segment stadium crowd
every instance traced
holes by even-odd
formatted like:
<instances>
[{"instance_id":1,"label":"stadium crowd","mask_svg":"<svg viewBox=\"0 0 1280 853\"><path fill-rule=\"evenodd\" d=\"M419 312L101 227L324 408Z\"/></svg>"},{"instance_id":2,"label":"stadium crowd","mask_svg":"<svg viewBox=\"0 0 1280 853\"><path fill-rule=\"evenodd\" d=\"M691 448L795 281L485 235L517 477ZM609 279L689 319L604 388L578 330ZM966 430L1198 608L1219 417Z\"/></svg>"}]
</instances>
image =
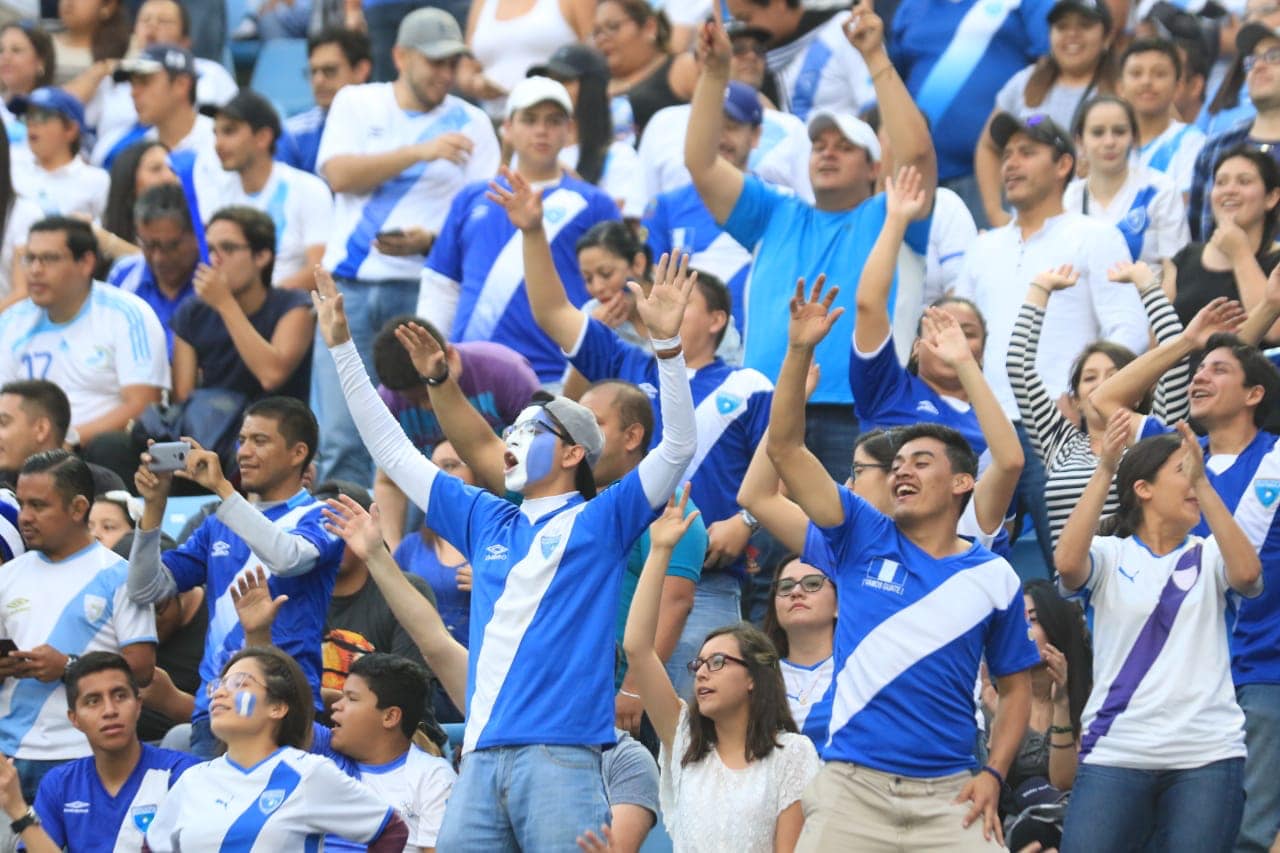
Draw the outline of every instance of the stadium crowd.
<instances>
[{"instance_id":1,"label":"stadium crowd","mask_svg":"<svg viewBox=\"0 0 1280 853\"><path fill-rule=\"evenodd\" d=\"M825 851L1280 851L1280 406L1280 122L1280 5L1267 0L417 0L0 0L0 809L0 850Z\"/></svg>"}]
</instances>

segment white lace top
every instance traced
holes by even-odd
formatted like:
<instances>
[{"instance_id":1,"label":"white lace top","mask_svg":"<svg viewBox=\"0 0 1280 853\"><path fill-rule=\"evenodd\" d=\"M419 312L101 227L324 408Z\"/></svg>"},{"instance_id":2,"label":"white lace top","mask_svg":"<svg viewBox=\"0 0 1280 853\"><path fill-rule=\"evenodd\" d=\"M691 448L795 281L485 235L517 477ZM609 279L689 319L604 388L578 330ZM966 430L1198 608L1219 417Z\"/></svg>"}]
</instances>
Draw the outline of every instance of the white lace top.
<instances>
[{"instance_id":1,"label":"white lace top","mask_svg":"<svg viewBox=\"0 0 1280 853\"><path fill-rule=\"evenodd\" d=\"M779 747L740 771L725 767L714 748L700 762L682 767L679 760L689 745L688 710L683 701L672 750L660 749L661 778L660 801L665 826L677 853L728 851L736 853L772 853L776 817L797 800L822 766L812 742L802 734L784 732L778 735Z\"/></svg>"}]
</instances>

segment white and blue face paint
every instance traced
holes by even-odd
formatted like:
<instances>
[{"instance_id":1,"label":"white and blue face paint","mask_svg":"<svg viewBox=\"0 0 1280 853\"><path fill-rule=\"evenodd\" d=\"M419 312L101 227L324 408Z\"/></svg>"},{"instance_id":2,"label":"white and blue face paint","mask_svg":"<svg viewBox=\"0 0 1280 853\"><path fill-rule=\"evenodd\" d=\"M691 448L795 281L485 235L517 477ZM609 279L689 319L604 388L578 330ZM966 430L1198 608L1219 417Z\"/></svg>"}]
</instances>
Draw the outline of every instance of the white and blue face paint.
<instances>
[{"instance_id":1,"label":"white and blue face paint","mask_svg":"<svg viewBox=\"0 0 1280 853\"><path fill-rule=\"evenodd\" d=\"M508 455L506 459L505 484L508 491L522 493L530 486L542 481L553 472L556 457L557 429L544 409L539 406L531 406L524 409L504 435Z\"/></svg>"},{"instance_id":2,"label":"white and blue face paint","mask_svg":"<svg viewBox=\"0 0 1280 853\"><path fill-rule=\"evenodd\" d=\"M256 706L256 695L252 692L248 690L240 690L235 693L233 697L233 704L235 712L242 717L252 717Z\"/></svg>"}]
</instances>

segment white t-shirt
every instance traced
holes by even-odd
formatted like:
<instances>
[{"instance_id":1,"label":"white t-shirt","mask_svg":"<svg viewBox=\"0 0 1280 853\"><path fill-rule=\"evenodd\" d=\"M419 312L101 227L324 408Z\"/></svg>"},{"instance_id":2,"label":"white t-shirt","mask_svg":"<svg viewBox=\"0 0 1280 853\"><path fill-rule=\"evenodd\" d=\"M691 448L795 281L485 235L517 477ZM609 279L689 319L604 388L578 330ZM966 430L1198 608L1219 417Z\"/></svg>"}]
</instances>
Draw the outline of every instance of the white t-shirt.
<instances>
[{"instance_id":1,"label":"white t-shirt","mask_svg":"<svg viewBox=\"0 0 1280 853\"><path fill-rule=\"evenodd\" d=\"M340 192L336 195L334 216L323 265L337 276L370 280L400 279L418 281L425 258L419 255L396 257L382 254L372 245L379 231L416 226L438 233L454 196L467 183L491 179L497 172L501 154L491 121L482 111L455 96L448 96L434 109L425 113L405 111L397 104L391 82L344 86L333 100L317 155L317 173L323 176L326 163L337 155L384 153L411 144L423 143L449 132L462 132L474 142L474 149L461 167L447 160L419 162L367 193Z\"/></svg>"},{"instance_id":2,"label":"white t-shirt","mask_svg":"<svg viewBox=\"0 0 1280 853\"><path fill-rule=\"evenodd\" d=\"M12 172L15 192L35 203L45 215L87 216L95 221L99 220L105 208L111 178L105 170L89 164L77 156L64 166L48 171L37 163L26 148L16 150Z\"/></svg>"},{"instance_id":3,"label":"white t-shirt","mask_svg":"<svg viewBox=\"0 0 1280 853\"><path fill-rule=\"evenodd\" d=\"M929 231L922 307L928 305L951 290L961 270L967 249L977 237L977 229L971 213L961 198L954 191L940 186L935 192L935 203Z\"/></svg>"},{"instance_id":4,"label":"white t-shirt","mask_svg":"<svg viewBox=\"0 0 1280 853\"><path fill-rule=\"evenodd\" d=\"M1094 537L1090 549L1091 572L1085 584L1093 610L1094 685L1082 716L1081 760L1085 763L1139 769L1186 769L1245 755L1244 716L1236 700L1231 674L1226 615L1228 586L1222 556L1215 539L1192 535L1172 553L1158 558L1136 537Z\"/></svg>"},{"instance_id":5,"label":"white t-shirt","mask_svg":"<svg viewBox=\"0 0 1280 853\"><path fill-rule=\"evenodd\" d=\"M1066 188L1063 199L1064 209L1082 213L1117 227L1128 245L1132 259L1156 264L1163 259L1171 258L1190 241L1189 226L1181 192L1169 175L1135 164L1130 167L1125 183L1107 205L1103 206L1088 190L1088 181L1084 178L1073 179Z\"/></svg>"},{"instance_id":6,"label":"white t-shirt","mask_svg":"<svg viewBox=\"0 0 1280 853\"><path fill-rule=\"evenodd\" d=\"M240 768L225 755L187 770L162 801L146 834L147 847L155 853L177 853L181 851L236 850L245 853L270 853L318 849L316 836L333 833L365 844L380 835L393 813L392 807L365 785L341 772L329 759L283 746L253 768Z\"/></svg>"},{"instance_id":7,"label":"white t-shirt","mask_svg":"<svg viewBox=\"0 0 1280 853\"><path fill-rule=\"evenodd\" d=\"M0 248L0 300L8 297L12 290L12 275L18 247L25 246L31 225L45 216L44 212L34 202L19 196L15 196L7 218Z\"/></svg>"},{"instance_id":8,"label":"white t-shirt","mask_svg":"<svg viewBox=\"0 0 1280 853\"><path fill-rule=\"evenodd\" d=\"M748 159L748 170L769 183L789 189L807 202L812 203L813 196L809 173L810 142L805 124L793 115L772 109L764 109L760 140ZM646 194L650 200L660 194L689 184L692 179L684 163L684 141L691 109L687 103L664 108L655 113L647 125L638 149Z\"/></svg>"},{"instance_id":9,"label":"white t-shirt","mask_svg":"<svg viewBox=\"0 0 1280 853\"><path fill-rule=\"evenodd\" d=\"M46 379L59 385L69 397L73 426L93 420L119 405L121 388L133 385L145 385L168 389L171 381L164 331L152 308L141 298L101 282L93 282L90 293L78 314L65 324L52 323L45 311L27 298L0 314L0 383L28 379Z\"/></svg>"},{"instance_id":10,"label":"white t-shirt","mask_svg":"<svg viewBox=\"0 0 1280 853\"><path fill-rule=\"evenodd\" d=\"M359 764L360 780L383 801L391 805L408 826L409 836L406 849L435 848L447 803L457 776L449 762L411 746L406 754L389 765L379 766Z\"/></svg>"},{"instance_id":11,"label":"white t-shirt","mask_svg":"<svg viewBox=\"0 0 1280 853\"><path fill-rule=\"evenodd\" d=\"M20 649L29 650L46 643L63 653L81 655L93 651L118 652L127 645L157 642L153 607L139 607L128 599L126 584L128 568L124 560L95 541L86 548L56 563L38 551L28 551L6 564L0 575L0 636L12 639ZM73 759L90 754L89 742L67 719L66 693L61 681L42 682L32 678L9 678L0 687L0 751L11 757L41 760Z\"/></svg>"},{"instance_id":12,"label":"white t-shirt","mask_svg":"<svg viewBox=\"0 0 1280 853\"><path fill-rule=\"evenodd\" d=\"M276 283L296 273L306 265L305 253L308 247L324 245L328 239L333 209L332 195L327 185L319 177L276 161L267 182L258 193L247 193L238 174L224 171L211 183L206 183L202 176L214 173L199 166L195 171L200 217L206 224L214 213L228 205L246 205L269 214L275 226L277 246L273 277Z\"/></svg>"},{"instance_id":13,"label":"white t-shirt","mask_svg":"<svg viewBox=\"0 0 1280 853\"><path fill-rule=\"evenodd\" d=\"M699 761L683 767L680 762L689 744L688 709L682 701L672 749L660 748L660 800L664 823L676 849L690 853L733 850L737 853L772 853L777 816L799 799L822 765L813 744L805 735L788 732L777 733L779 746L741 770L729 769L720 759L714 747Z\"/></svg>"},{"instance_id":14,"label":"white t-shirt","mask_svg":"<svg viewBox=\"0 0 1280 853\"><path fill-rule=\"evenodd\" d=\"M1026 104L1025 89L1035 65L1030 65L1014 74L996 95L995 104L997 109L1013 114L1016 118L1025 118L1034 114L1047 114L1065 133L1072 134L1071 122L1086 93L1086 86L1067 86L1059 83L1051 86L1040 104L1033 107Z\"/></svg>"}]
</instances>

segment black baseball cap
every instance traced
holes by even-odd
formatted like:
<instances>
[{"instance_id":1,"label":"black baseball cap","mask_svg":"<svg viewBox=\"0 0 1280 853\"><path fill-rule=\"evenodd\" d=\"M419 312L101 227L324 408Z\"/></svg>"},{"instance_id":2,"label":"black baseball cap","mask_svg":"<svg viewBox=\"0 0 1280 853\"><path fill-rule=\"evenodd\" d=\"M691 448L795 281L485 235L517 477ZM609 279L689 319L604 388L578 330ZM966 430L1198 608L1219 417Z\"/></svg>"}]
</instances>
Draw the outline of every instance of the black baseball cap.
<instances>
[{"instance_id":1,"label":"black baseball cap","mask_svg":"<svg viewBox=\"0 0 1280 853\"><path fill-rule=\"evenodd\" d=\"M1015 134L1022 133L1039 142L1052 146L1060 154L1070 154L1074 160L1075 155L1074 146L1069 134L1046 114L1038 113L1020 119L1007 112L1000 112L991 120L990 134L998 149L1002 151Z\"/></svg>"},{"instance_id":2,"label":"black baseball cap","mask_svg":"<svg viewBox=\"0 0 1280 853\"><path fill-rule=\"evenodd\" d=\"M752 26L736 20L728 23L725 28L727 36L731 39L741 37L751 37L764 44L770 43L774 38L774 34L769 30L756 26Z\"/></svg>"},{"instance_id":3,"label":"black baseball cap","mask_svg":"<svg viewBox=\"0 0 1280 853\"><path fill-rule=\"evenodd\" d=\"M1110 32L1112 28L1112 18L1110 10L1104 0L1058 0L1050 10L1047 20L1051 26L1063 16L1069 12L1077 12L1087 17L1102 23L1105 32Z\"/></svg>"},{"instance_id":4,"label":"black baseball cap","mask_svg":"<svg viewBox=\"0 0 1280 853\"><path fill-rule=\"evenodd\" d=\"M606 79L610 76L607 64L602 54L587 45L580 43L572 43L560 47L546 62L529 67L526 77L542 76L558 80L574 80L584 77L595 77Z\"/></svg>"},{"instance_id":5,"label":"black baseball cap","mask_svg":"<svg viewBox=\"0 0 1280 853\"><path fill-rule=\"evenodd\" d=\"M1242 27L1239 31L1236 38L1236 55L1242 57L1251 55L1259 43L1267 39L1280 39L1280 31L1271 28L1259 22L1251 22Z\"/></svg>"},{"instance_id":6,"label":"black baseball cap","mask_svg":"<svg viewBox=\"0 0 1280 853\"><path fill-rule=\"evenodd\" d=\"M245 123L254 131L264 128L271 129L276 140L282 136L282 125L277 111L265 97L249 89L241 89L231 100L214 110L214 114Z\"/></svg>"}]
</instances>

